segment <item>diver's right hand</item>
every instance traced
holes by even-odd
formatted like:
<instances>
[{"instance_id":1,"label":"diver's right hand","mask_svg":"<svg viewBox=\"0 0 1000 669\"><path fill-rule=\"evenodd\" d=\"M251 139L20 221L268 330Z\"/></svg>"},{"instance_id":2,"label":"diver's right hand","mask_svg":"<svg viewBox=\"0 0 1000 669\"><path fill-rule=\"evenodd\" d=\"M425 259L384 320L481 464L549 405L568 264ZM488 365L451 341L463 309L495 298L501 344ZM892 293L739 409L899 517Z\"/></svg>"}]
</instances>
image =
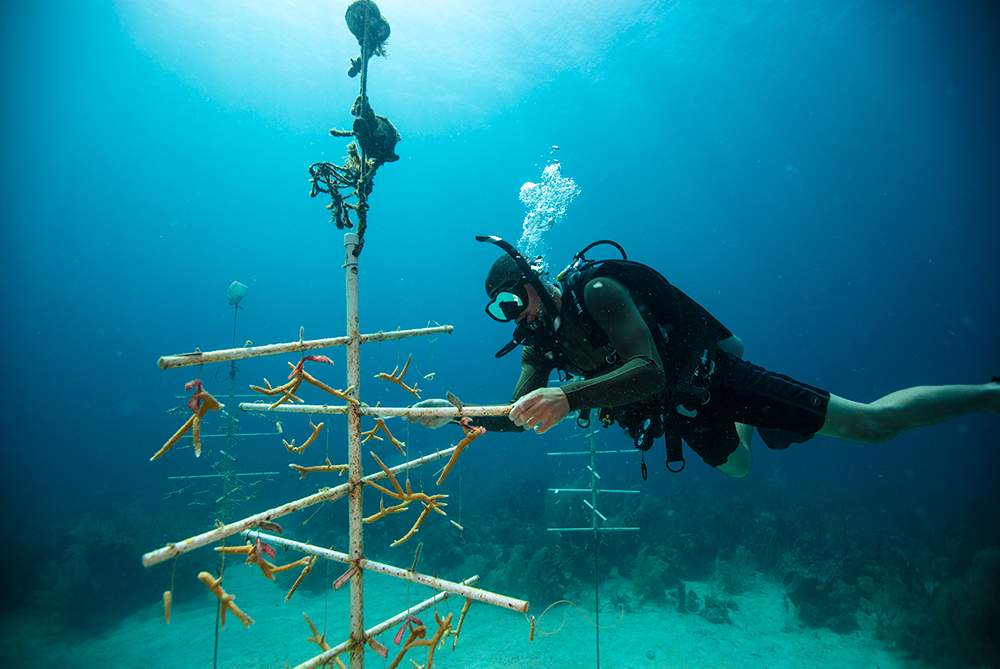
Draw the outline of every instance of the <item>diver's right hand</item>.
<instances>
[{"instance_id":1,"label":"diver's right hand","mask_svg":"<svg viewBox=\"0 0 1000 669\"><path fill-rule=\"evenodd\" d=\"M450 416L417 416L411 415L407 417L411 423L419 423L423 426L431 429L435 429L452 422L454 418ZM427 399L416 403L413 408L443 408L454 407L447 399Z\"/></svg>"}]
</instances>

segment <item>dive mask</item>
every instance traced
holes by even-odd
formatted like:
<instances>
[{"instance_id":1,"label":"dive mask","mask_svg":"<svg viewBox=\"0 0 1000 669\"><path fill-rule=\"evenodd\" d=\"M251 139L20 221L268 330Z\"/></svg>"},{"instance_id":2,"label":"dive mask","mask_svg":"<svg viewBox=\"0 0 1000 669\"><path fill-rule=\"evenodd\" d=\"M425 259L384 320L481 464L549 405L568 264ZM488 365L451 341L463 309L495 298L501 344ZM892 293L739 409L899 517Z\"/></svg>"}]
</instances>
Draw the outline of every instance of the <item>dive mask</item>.
<instances>
[{"instance_id":1,"label":"dive mask","mask_svg":"<svg viewBox=\"0 0 1000 669\"><path fill-rule=\"evenodd\" d=\"M492 296L485 310L490 317L499 322L507 322L515 320L528 305L528 297L524 278L498 289Z\"/></svg>"}]
</instances>

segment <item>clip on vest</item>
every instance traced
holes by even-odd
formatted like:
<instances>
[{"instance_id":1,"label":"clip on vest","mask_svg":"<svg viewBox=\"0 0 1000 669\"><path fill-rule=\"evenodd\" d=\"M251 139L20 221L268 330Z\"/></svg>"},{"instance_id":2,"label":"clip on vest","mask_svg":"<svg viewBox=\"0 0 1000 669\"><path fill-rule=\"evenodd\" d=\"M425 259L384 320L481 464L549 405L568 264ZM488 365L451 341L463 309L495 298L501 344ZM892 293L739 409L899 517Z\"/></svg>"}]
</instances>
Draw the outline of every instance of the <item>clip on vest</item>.
<instances>
[{"instance_id":1,"label":"clip on vest","mask_svg":"<svg viewBox=\"0 0 1000 669\"><path fill-rule=\"evenodd\" d=\"M682 471L686 464L683 454L683 450L680 436L672 435L668 435L665 440L666 442L666 451L667 455L666 466L668 470L673 473L678 473ZM674 469L671 465L678 462L680 463L679 468Z\"/></svg>"}]
</instances>

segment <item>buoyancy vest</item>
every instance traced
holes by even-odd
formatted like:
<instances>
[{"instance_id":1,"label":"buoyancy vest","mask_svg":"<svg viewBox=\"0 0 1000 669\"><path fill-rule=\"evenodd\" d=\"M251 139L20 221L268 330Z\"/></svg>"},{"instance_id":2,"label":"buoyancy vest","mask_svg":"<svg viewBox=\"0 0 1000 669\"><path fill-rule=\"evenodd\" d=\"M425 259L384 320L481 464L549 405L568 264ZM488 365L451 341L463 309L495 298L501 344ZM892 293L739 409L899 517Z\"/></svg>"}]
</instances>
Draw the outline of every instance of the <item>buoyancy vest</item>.
<instances>
[{"instance_id":1,"label":"buoyancy vest","mask_svg":"<svg viewBox=\"0 0 1000 669\"><path fill-rule=\"evenodd\" d=\"M637 300L640 311L648 310L655 327L651 329L666 376L665 393L685 401L696 401L702 398L706 389L701 376L712 371L702 368L714 362L716 343L732 336L731 332L704 308L666 280L658 271L643 264L626 260L593 261L593 265L575 271L560 282L563 293L563 309L567 309L597 346L609 345L609 338L587 311L583 298L584 287L593 279L604 277L613 279L623 284Z\"/></svg>"},{"instance_id":2,"label":"buoyancy vest","mask_svg":"<svg viewBox=\"0 0 1000 669\"><path fill-rule=\"evenodd\" d=\"M668 462L683 461L680 451L679 427L697 417L698 407L710 401L709 382L714 371L718 343L733 336L731 331L703 307L672 284L656 270L646 265L625 259L588 260L582 256L588 248L575 256L574 263L559 275L563 310L567 310L595 344L609 348L609 337L587 311L583 295L586 285L595 278L606 277L618 281L629 290L648 323L663 366L666 380L663 391L657 396L630 405L603 408L600 415L605 426L617 421L634 439L637 448L648 450L655 438L665 434L668 438ZM554 359L559 367L561 356L555 351ZM673 444L674 456L669 456Z\"/></svg>"}]
</instances>

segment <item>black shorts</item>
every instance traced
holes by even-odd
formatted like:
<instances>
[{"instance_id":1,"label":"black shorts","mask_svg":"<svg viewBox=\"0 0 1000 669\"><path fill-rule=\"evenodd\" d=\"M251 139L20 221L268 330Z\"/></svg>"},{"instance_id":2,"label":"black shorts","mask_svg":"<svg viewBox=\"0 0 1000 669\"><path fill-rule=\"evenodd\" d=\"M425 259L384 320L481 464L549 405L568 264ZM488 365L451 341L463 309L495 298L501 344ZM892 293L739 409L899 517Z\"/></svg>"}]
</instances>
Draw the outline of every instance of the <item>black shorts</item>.
<instances>
[{"instance_id":1,"label":"black shorts","mask_svg":"<svg viewBox=\"0 0 1000 669\"><path fill-rule=\"evenodd\" d=\"M769 448L783 449L794 443L801 443L811 438L824 424L830 396L829 392L769 371L720 351L717 360L717 367L712 379L710 401L700 409L698 417L686 423L680 433L685 442L712 467L723 464L740 443L734 423L738 422L755 426Z\"/></svg>"}]
</instances>

